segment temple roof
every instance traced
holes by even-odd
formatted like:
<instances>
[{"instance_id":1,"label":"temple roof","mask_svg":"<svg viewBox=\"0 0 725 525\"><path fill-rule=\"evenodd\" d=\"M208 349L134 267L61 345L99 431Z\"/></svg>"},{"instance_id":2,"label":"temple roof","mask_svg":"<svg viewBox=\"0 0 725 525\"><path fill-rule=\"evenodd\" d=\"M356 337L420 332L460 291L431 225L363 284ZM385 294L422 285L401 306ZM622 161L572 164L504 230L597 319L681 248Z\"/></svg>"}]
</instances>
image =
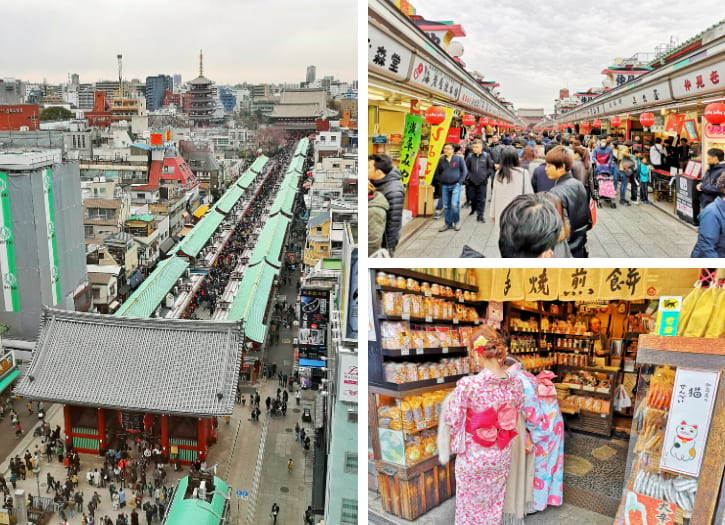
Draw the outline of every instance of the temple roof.
<instances>
[{"instance_id":1,"label":"temple roof","mask_svg":"<svg viewBox=\"0 0 725 525\"><path fill-rule=\"evenodd\" d=\"M231 322L128 318L52 309L45 307L41 319L41 330L30 365L15 390L16 394L27 398L75 405L193 416L215 416L232 414L241 358L238 347L241 338L239 323Z\"/></svg>"}]
</instances>

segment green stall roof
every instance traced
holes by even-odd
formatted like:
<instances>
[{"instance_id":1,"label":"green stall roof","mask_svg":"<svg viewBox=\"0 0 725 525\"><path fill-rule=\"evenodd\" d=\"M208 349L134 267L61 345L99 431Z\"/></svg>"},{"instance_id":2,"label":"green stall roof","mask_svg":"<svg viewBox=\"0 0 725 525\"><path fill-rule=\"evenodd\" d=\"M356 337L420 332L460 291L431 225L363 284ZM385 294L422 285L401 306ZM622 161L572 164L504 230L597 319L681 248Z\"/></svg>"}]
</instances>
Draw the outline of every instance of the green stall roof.
<instances>
[{"instance_id":1,"label":"green stall roof","mask_svg":"<svg viewBox=\"0 0 725 525\"><path fill-rule=\"evenodd\" d=\"M157 267L141 284L113 315L121 317L132 317L145 318L151 315L189 266L188 259L177 257L171 257L161 262Z\"/></svg>"},{"instance_id":2,"label":"green stall roof","mask_svg":"<svg viewBox=\"0 0 725 525\"><path fill-rule=\"evenodd\" d=\"M263 343L268 328L264 323L264 318L272 287L279 270L264 262L261 262L253 266L248 267L244 274L234 299L227 313L227 320L239 321L245 319L244 327L245 337L259 343Z\"/></svg>"},{"instance_id":3,"label":"green stall roof","mask_svg":"<svg viewBox=\"0 0 725 525\"><path fill-rule=\"evenodd\" d=\"M276 266L280 266L280 256L287 229L291 219L279 214L268 220L259 236L254 250L250 258L250 264L255 264L262 261L266 258L268 262Z\"/></svg>"},{"instance_id":4,"label":"green stall roof","mask_svg":"<svg viewBox=\"0 0 725 525\"><path fill-rule=\"evenodd\" d=\"M214 493L210 503L205 500L192 498L183 499L188 489L189 476L185 476L179 480L174 497L163 525L218 525L222 522L218 516L224 515L226 500L222 494L229 495L229 485L220 478L214 477Z\"/></svg>"},{"instance_id":5,"label":"green stall roof","mask_svg":"<svg viewBox=\"0 0 725 525\"><path fill-rule=\"evenodd\" d=\"M230 211L243 195L246 190L236 185L232 185L220 198L216 203L214 207L216 210L220 210L224 214L228 214Z\"/></svg>"},{"instance_id":6,"label":"green stall roof","mask_svg":"<svg viewBox=\"0 0 725 525\"><path fill-rule=\"evenodd\" d=\"M281 186L278 194L270 210L269 215L272 216L280 213L281 212L291 216L294 201L297 192L295 188L284 185Z\"/></svg>"},{"instance_id":7,"label":"green stall roof","mask_svg":"<svg viewBox=\"0 0 725 525\"><path fill-rule=\"evenodd\" d=\"M195 258L215 232L224 219L222 214L216 212L214 213L208 213L203 217L177 246L174 251L182 251L187 255Z\"/></svg>"}]
</instances>

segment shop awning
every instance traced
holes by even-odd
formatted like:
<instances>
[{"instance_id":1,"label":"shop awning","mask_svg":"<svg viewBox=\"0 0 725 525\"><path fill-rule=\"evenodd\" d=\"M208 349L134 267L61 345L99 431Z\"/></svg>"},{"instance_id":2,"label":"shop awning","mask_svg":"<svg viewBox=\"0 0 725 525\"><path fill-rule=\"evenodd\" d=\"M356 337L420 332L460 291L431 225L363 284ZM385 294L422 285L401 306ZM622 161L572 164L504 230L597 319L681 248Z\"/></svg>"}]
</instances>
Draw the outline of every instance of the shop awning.
<instances>
[{"instance_id":1,"label":"shop awning","mask_svg":"<svg viewBox=\"0 0 725 525\"><path fill-rule=\"evenodd\" d=\"M300 359L299 364L300 367L308 367L312 368L314 367L318 367L320 368L325 367L325 361L314 360L304 359Z\"/></svg>"},{"instance_id":2,"label":"shop awning","mask_svg":"<svg viewBox=\"0 0 725 525\"><path fill-rule=\"evenodd\" d=\"M12 371L0 381L0 395L20 374L20 370L16 369Z\"/></svg>"},{"instance_id":3,"label":"shop awning","mask_svg":"<svg viewBox=\"0 0 725 525\"><path fill-rule=\"evenodd\" d=\"M197 218L200 218L205 215L209 208L208 206L204 205L202 205L194 211L193 215Z\"/></svg>"}]
</instances>

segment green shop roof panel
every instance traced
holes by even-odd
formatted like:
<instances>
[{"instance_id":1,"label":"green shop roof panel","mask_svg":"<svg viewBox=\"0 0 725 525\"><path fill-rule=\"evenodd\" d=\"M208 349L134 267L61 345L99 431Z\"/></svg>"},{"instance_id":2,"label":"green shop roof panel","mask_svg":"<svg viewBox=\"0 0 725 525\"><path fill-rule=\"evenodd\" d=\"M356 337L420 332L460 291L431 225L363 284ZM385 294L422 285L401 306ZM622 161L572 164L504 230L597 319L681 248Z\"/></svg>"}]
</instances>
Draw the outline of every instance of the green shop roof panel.
<instances>
[{"instance_id":1,"label":"green shop roof panel","mask_svg":"<svg viewBox=\"0 0 725 525\"><path fill-rule=\"evenodd\" d=\"M224 219L223 215L219 213L207 213L194 227L184 239L177 246L177 251L180 250L187 255L196 258L198 254L211 238Z\"/></svg>"},{"instance_id":2,"label":"green shop roof panel","mask_svg":"<svg viewBox=\"0 0 725 525\"><path fill-rule=\"evenodd\" d=\"M266 263L262 262L247 268L228 312L227 319L236 321L245 320L244 327L245 337L259 343L263 343L268 327L263 323L267 305L274 281L279 271Z\"/></svg>"},{"instance_id":3,"label":"green shop roof panel","mask_svg":"<svg viewBox=\"0 0 725 525\"><path fill-rule=\"evenodd\" d=\"M258 238L253 252L250 258L250 264L254 264L258 262L262 261L266 258L272 265L279 266L280 262L280 254L287 229L291 219L280 214L273 217L268 220Z\"/></svg>"},{"instance_id":4,"label":"green shop roof panel","mask_svg":"<svg viewBox=\"0 0 725 525\"><path fill-rule=\"evenodd\" d=\"M237 179L236 184L244 189L248 188L257 176L262 170L269 159L265 156L261 156L256 159L248 169Z\"/></svg>"},{"instance_id":5,"label":"green shop roof panel","mask_svg":"<svg viewBox=\"0 0 725 525\"><path fill-rule=\"evenodd\" d=\"M215 204L214 208L223 212L223 214L228 214L230 211L243 195L245 190L237 185L232 185Z\"/></svg>"},{"instance_id":6,"label":"green shop roof panel","mask_svg":"<svg viewBox=\"0 0 725 525\"><path fill-rule=\"evenodd\" d=\"M174 494L174 498L166 516L165 525L187 525L192 523L196 525L219 525L220 519L216 516L222 516L225 510L226 500L225 495L229 495L229 486L220 478L214 476L214 493L210 502L192 497L183 499L188 489L189 476L180 479Z\"/></svg>"},{"instance_id":7,"label":"green shop roof panel","mask_svg":"<svg viewBox=\"0 0 725 525\"><path fill-rule=\"evenodd\" d=\"M178 280L189 266L188 259L177 257L171 257L161 262L157 267L141 284L128 299L121 306L114 315L121 317L133 317L144 318L149 317L159 305Z\"/></svg>"}]
</instances>

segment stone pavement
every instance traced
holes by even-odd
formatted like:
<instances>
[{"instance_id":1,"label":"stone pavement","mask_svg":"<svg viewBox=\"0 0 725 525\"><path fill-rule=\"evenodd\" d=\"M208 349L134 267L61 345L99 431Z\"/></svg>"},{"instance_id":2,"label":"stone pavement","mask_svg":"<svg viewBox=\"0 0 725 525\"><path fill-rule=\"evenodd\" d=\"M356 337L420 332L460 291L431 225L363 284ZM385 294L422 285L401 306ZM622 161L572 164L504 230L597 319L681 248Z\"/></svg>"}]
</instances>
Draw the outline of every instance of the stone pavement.
<instances>
[{"instance_id":1,"label":"stone pavement","mask_svg":"<svg viewBox=\"0 0 725 525\"><path fill-rule=\"evenodd\" d=\"M642 205L622 206L618 204L615 210L604 202L602 207L598 209L598 223L588 234L588 249L590 257L675 257L688 258L697 240L697 228L680 220L672 211L672 203L657 203L653 205ZM434 220L430 217L417 217L404 226L400 243L395 253L395 257L433 257L458 258L465 244L491 258L501 258L498 246L499 229L493 225L487 216L487 223L478 223L475 216L469 216L469 209L461 208L462 229L456 233L453 229L439 234L438 230L443 224L443 219Z\"/></svg>"},{"instance_id":2,"label":"stone pavement","mask_svg":"<svg viewBox=\"0 0 725 525\"><path fill-rule=\"evenodd\" d=\"M381 501L377 493L369 491L368 496L369 507L368 522L375 525L434 525L444 523L453 523L455 512L455 498L449 499L416 520L412 521L405 520L388 514L383 511ZM612 525L613 518L599 514L566 503L560 507L550 507L543 511L527 516L524 520L526 525Z\"/></svg>"}]
</instances>

